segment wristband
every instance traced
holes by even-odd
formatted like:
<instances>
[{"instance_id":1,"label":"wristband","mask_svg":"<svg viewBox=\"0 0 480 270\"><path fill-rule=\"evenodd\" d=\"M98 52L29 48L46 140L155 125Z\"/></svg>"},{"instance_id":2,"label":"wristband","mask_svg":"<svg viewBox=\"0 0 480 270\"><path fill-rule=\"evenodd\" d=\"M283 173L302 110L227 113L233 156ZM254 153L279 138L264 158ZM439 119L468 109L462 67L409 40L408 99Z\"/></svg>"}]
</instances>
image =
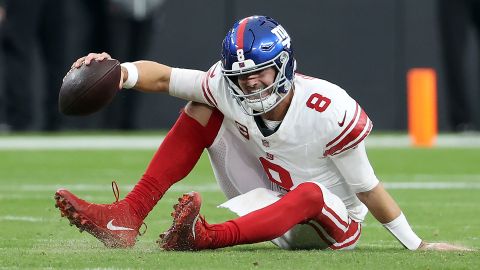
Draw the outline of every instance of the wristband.
<instances>
[{"instance_id":1,"label":"wristband","mask_svg":"<svg viewBox=\"0 0 480 270\"><path fill-rule=\"evenodd\" d=\"M416 250L420 245L422 241L415 233L410 226L406 218L402 212L399 217L390 222L382 225L387 229L401 242L403 246L410 250Z\"/></svg>"},{"instance_id":2,"label":"wristband","mask_svg":"<svg viewBox=\"0 0 480 270\"><path fill-rule=\"evenodd\" d=\"M138 80L139 74L138 75L138 70L135 64L128 62L126 62L121 64L122 67L126 68L128 74L127 79L122 85L124 89L129 89L133 88L136 84Z\"/></svg>"}]
</instances>

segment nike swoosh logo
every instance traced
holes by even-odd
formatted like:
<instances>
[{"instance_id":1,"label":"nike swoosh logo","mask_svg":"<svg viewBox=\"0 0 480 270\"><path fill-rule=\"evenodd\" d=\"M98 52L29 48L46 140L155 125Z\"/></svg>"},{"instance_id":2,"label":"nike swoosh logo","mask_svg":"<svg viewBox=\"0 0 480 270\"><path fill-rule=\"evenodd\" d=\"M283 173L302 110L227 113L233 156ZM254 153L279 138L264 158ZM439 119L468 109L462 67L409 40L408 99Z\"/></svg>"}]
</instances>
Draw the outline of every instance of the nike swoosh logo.
<instances>
[{"instance_id":1,"label":"nike swoosh logo","mask_svg":"<svg viewBox=\"0 0 480 270\"><path fill-rule=\"evenodd\" d=\"M339 121L338 124L340 127L343 127L345 122L346 116L347 111L345 111L343 119L340 123Z\"/></svg>"},{"instance_id":2,"label":"nike swoosh logo","mask_svg":"<svg viewBox=\"0 0 480 270\"><path fill-rule=\"evenodd\" d=\"M107 224L107 229L114 231L129 230L135 230L130 228L118 226L113 225L113 220L115 219L110 220Z\"/></svg>"}]
</instances>

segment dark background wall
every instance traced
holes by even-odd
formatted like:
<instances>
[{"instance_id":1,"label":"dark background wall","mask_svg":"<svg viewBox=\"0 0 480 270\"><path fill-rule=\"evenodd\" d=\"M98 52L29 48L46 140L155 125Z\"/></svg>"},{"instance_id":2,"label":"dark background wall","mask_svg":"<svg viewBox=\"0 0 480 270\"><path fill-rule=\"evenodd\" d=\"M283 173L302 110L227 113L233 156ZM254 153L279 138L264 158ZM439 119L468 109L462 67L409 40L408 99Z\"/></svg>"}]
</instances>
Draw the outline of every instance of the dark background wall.
<instances>
[{"instance_id":1,"label":"dark background wall","mask_svg":"<svg viewBox=\"0 0 480 270\"><path fill-rule=\"evenodd\" d=\"M152 47L147 58L173 66L205 70L219 59L221 42L226 32L236 19L255 14L271 16L281 22L292 38L300 72L336 83L345 89L361 104L375 124L376 130L406 130L406 71L413 67L433 67L438 71L439 124L440 130L449 130L445 106L445 87L441 55L442 46L440 42L435 0L416 1L412 0L323 0L319 1L301 0L292 1L286 0L264 1L245 0L239 1L206 0L200 1L174 0L166 3L162 8L162 15L156 22ZM165 95L143 94L138 106L137 128L147 129L168 128L174 123L180 109L186 102ZM472 106L480 100L478 92L476 40L472 39L468 50L469 56L470 93ZM63 118L64 127L68 129L83 128L100 128L104 114L100 113L93 116L84 118ZM77 28L82 20L81 15L72 14L70 23ZM71 53L72 61L86 52L78 48ZM41 110L37 105L34 109L38 111L37 122L42 121ZM42 80L41 64L35 80ZM78 37L73 37L69 42L74 45L78 43ZM475 115L479 115L478 109L474 107ZM37 91L34 95L42 95Z\"/></svg>"}]
</instances>

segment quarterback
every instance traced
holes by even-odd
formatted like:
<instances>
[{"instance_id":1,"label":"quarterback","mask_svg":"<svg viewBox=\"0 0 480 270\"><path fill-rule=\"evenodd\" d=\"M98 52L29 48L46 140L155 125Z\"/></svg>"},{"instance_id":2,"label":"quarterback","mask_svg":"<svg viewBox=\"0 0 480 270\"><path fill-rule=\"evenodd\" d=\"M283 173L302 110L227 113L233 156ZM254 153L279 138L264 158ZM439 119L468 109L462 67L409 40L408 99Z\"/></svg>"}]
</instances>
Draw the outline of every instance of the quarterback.
<instances>
[{"instance_id":1,"label":"quarterback","mask_svg":"<svg viewBox=\"0 0 480 270\"><path fill-rule=\"evenodd\" d=\"M217 182L229 200L221 205L236 213L241 217L219 224L210 224L200 215L201 201L200 194L193 192L183 195L174 207L172 227L160 235L159 246L166 250L198 250L269 241L284 249L353 249L359 241L363 221L368 211L408 250L463 250L463 248L444 243L427 243L417 236L399 207L376 177L367 157L364 141L372 129L373 124L361 106L340 87L329 82L297 73L291 38L285 29L273 19L263 16L251 16L236 22L223 41L221 59L206 72L194 70L175 68L151 61L140 61L122 64L122 77L119 87L147 92L163 92L190 101L156 153L143 176L131 192L123 199L112 204L96 204L84 201L63 188L55 193L56 204L64 215L81 230L85 230L110 247L130 247L134 245L144 219L171 185L185 177L195 165L203 150L207 149ZM75 61L73 68L110 58L107 53L92 53Z\"/></svg>"}]
</instances>

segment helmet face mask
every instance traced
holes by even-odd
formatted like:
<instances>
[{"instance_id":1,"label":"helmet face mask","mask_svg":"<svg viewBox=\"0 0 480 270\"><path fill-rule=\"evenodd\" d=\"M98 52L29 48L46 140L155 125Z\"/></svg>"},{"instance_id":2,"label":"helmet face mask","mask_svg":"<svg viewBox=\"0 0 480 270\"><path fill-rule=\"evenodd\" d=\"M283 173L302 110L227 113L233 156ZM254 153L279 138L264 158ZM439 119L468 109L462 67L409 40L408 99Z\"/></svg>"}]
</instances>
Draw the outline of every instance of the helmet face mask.
<instances>
[{"instance_id":1,"label":"helmet face mask","mask_svg":"<svg viewBox=\"0 0 480 270\"><path fill-rule=\"evenodd\" d=\"M293 85L293 79L295 68L295 60L293 57L293 52L290 46L290 38L282 26L272 19L264 16L253 16L238 21L228 33L223 43L222 50L222 74L226 81L232 96L242 108L247 115L259 115L270 111L284 99ZM276 70L276 75L273 83L270 85L247 94L241 89L238 83L238 76L259 72L270 67Z\"/></svg>"}]
</instances>

